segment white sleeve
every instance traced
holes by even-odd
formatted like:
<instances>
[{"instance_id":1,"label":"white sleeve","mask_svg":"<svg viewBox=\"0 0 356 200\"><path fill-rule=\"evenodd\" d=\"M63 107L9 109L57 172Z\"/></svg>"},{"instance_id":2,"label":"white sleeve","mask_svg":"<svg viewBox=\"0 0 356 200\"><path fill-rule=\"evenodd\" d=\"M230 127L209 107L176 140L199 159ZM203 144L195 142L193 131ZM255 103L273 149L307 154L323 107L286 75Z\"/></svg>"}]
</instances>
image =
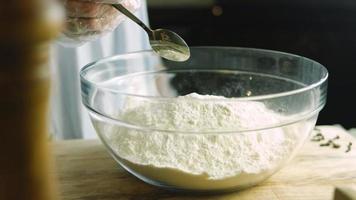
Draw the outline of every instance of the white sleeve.
<instances>
[{"instance_id":1,"label":"white sleeve","mask_svg":"<svg viewBox=\"0 0 356 200\"><path fill-rule=\"evenodd\" d=\"M68 48L57 44L53 44L51 61L52 77L52 89L50 109L51 125L51 131L55 138L63 139L82 138L90 138L97 137L91 123L88 114L81 101L81 96L79 74L81 68L85 65L101 58L127 52L149 49L148 39L146 33L136 24L128 20L126 20L113 32L93 42L88 43L76 48ZM146 1L142 0L142 4L140 8L135 14L148 24Z\"/></svg>"}]
</instances>

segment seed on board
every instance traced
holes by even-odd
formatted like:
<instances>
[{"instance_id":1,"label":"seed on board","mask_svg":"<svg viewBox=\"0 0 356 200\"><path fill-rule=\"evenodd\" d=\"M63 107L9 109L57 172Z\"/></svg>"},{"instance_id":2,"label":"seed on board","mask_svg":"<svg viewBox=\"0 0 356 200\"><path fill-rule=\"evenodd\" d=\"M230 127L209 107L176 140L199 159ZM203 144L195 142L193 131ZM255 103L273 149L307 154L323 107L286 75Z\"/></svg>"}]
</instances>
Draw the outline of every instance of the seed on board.
<instances>
[{"instance_id":1,"label":"seed on board","mask_svg":"<svg viewBox=\"0 0 356 200\"><path fill-rule=\"evenodd\" d=\"M311 140L312 141L318 142L324 140L325 139L323 135L321 133L317 133L316 136L315 134Z\"/></svg>"},{"instance_id":2,"label":"seed on board","mask_svg":"<svg viewBox=\"0 0 356 200\"><path fill-rule=\"evenodd\" d=\"M347 150L344 152L347 153L351 151L352 143L353 142L349 142L348 147L347 145Z\"/></svg>"},{"instance_id":3,"label":"seed on board","mask_svg":"<svg viewBox=\"0 0 356 200\"><path fill-rule=\"evenodd\" d=\"M336 136L331 140L335 140L340 139L340 136L338 135Z\"/></svg>"},{"instance_id":4,"label":"seed on board","mask_svg":"<svg viewBox=\"0 0 356 200\"><path fill-rule=\"evenodd\" d=\"M335 143L332 143L332 147L338 149L336 148L340 148L340 145Z\"/></svg>"},{"instance_id":5,"label":"seed on board","mask_svg":"<svg viewBox=\"0 0 356 200\"><path fill-rule=\"evenodd\" d=\"M332 140L328 140L328 142L320 144L320 146L329 146L333 143Z\"/></svg>"}]
</instances>

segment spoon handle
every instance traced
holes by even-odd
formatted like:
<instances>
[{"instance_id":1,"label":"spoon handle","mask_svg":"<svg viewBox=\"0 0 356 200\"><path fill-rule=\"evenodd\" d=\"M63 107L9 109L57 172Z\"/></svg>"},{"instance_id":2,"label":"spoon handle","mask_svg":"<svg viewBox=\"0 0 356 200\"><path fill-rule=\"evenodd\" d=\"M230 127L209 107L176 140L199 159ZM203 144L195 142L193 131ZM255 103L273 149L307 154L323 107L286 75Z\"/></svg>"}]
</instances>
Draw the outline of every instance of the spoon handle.
<instances>
[{"instance_id":1,"label":"spoon handle","mask_svg":"<svg viewBox=\"0 0 356 200\"><path fill-rule=\"evenodd\" d=\"M144 29L148 34L150 38L153 37L153 31L148 27L138 18L123 6L124 5L118 4L112 4L112 6L116 8L119 11L129 18Z\"/></svg>"}]
</instances>

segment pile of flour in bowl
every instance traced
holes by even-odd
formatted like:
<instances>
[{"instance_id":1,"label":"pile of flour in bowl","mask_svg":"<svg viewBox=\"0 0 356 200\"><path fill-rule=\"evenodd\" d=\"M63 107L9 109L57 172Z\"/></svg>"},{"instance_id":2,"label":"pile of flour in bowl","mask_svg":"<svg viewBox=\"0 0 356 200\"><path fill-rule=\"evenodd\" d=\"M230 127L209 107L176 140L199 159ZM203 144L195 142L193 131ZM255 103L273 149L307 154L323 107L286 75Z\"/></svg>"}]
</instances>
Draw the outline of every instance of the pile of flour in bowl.
<instances>
[{"instance_id":1,"label":"pile of flour in bowl","mask_svg":"<svg viewBox=\"0 0 356 200\"><path fill-rule=\"evenodd\" d=\"M287 131L281 128L268 130L237 133L213 133L211 132L251 129L269 125L278 124L282 118L267 108L263 103L250 101L228 101L228 98L193 93L188 95L160 102L145 102L135 103L133 99L130 104L120 117L124 121L143 127L149 127L156 130L148 131L118 127L107 129L106 134L110 145L117 154L122 159L122 163L147 178L172 186L188 189L221 189L233 187L252 185L268 177L280 164L289 158L297 143L297 134L293 131ZM163 132L158 130L170 130L170 132Z\"/></svg>"}]
</instances>

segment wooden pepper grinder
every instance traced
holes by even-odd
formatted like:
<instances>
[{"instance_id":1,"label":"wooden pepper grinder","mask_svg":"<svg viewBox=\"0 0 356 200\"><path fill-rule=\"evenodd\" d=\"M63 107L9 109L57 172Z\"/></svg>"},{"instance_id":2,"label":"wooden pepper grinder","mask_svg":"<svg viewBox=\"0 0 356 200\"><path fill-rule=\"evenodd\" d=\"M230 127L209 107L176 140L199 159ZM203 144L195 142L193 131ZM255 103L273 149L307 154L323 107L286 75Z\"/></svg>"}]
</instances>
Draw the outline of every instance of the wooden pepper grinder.
<instances>
[{"instance_id":1,"label":"wooden pepper grinder","mask_svg":"<svg viewBox=\"0 0 356 200\"><path fill-rule=\"evenodd\" d=\"M50 41L55 38L61 27L62 21L62 9L56 4L49 0L11 0L0 2L0 124L0 200L51 200L58 199L50 159L51 153L48 147L48 134L47 130L49 93L50 85L50 76L48 64Z\"/></svg>"}]
</instances>

